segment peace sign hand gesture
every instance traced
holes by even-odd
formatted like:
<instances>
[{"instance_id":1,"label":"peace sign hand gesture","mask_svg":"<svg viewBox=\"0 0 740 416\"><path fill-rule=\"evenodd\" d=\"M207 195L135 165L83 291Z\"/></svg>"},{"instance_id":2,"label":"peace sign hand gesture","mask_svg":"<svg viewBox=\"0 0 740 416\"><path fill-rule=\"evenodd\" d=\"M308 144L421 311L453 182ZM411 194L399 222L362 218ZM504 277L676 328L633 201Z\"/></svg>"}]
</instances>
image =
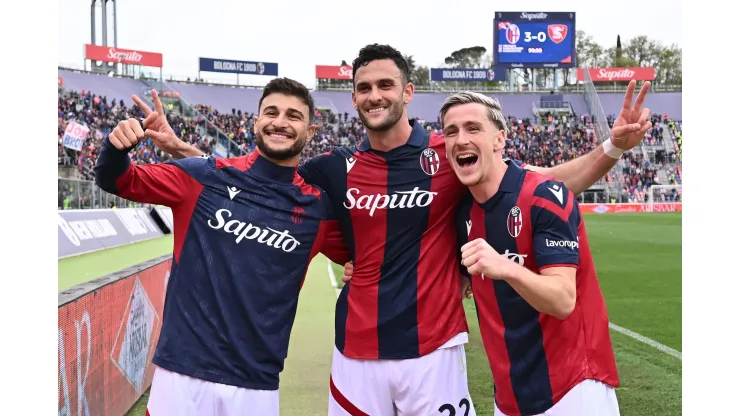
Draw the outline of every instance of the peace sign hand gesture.
<instances>
[{"instance_id":1,"label":"peace sign hand gesture","mask_svg":"<svg viewBox=\"0 0 740 416\"><path fill-rule=\"evenodd\" d=\"M643 84L634 105L632 103L636 86L636 81L632 80L629 84L625 94L623 107L613 125L611 132L611 142L617 147L625 151L633 148L642 141L647 131L653 124L649 121L650 112L649 108L642 108L651 83L648 81Z\"/></svg>"},{"instance_id":2,"label":"peace sign hand gesture","mask_svg":"<svg viewBox=\"0 0 740 416\"><path fill-rule=\"evenodd\" d=\"M156 90L152 89L151 92L155 108L154 111L150 108L137 96L133 94L132 99L147 117L144 121L145 137L150 137L159 149L167 153L172 154L176 152L181 141L177 136L171 127L168 122L160 99ZM148 116L155 112L159 115L155 118Z\"/></svg>"}]
</instances>

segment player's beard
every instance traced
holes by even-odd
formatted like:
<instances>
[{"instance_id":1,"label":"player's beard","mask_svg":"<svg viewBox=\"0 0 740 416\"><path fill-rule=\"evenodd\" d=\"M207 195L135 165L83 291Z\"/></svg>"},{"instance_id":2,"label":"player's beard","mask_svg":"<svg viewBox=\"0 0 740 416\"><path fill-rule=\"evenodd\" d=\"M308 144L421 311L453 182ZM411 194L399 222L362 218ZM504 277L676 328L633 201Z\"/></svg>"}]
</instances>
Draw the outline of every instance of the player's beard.
<instances>
[{"instance_id":1,"label":"player's beard","mask_svg":"<svg viewBox=\"0 0 740 416\"><path fill-rule=\"evenodd\" d=\"M387 109L388 115L383 120L370 122L364 109L357 112L363 124L367 130L381 132L388 131L397 124L403 115L403 98L399 98L399 100L395 102L391 102Z\"/></svg>"},{"instance_id":2,"label":"player's beard","mask_svg":"<svg viewBox=\"0 0 740 416\"><path fill-rule=\"evenodd\" d=\"M307 134L302 137L299 136L294 139L293 143L290 147L282 149L274 149L267 144L261 131L257 131L255 134L255 140L257 147L261 153L265 156L275 160L288 160L300 154L304 148Z\"/></svg>"}]
</instances>

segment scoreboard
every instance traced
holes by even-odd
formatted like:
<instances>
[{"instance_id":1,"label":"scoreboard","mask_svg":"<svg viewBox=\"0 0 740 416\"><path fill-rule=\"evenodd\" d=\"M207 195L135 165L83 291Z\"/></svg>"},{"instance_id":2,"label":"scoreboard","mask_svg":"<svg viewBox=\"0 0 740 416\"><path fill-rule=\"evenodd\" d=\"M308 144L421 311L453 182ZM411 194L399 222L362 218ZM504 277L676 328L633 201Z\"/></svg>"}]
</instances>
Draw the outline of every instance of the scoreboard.
<instances>
[{"instance_id":1,"label":"scoreboard","mask_svg":"<svg viewBox=\"0 0 740 416\"><path fill-rule=\"evenodd\" d=\"M493 35L494 65L498 68L567 68L576 66L576 41L575 12L499 12L495 14Z\"/></svg>"}]
</instances>

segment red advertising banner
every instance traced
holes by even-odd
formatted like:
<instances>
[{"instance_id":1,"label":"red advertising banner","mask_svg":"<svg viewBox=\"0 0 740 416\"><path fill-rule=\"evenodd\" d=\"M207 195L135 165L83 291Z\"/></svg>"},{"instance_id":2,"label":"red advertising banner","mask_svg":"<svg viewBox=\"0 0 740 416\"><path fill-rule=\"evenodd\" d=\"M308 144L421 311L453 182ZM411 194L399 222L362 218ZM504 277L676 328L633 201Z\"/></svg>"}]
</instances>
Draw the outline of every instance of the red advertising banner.
<instances>
[{"instance_id":1,"label":"red advertising banner","mask_svg":"<svg viewBox=\"0 0 740 416\"><path fill-rule=\"evenodd\" d=\"M682 202L663 202L659 203L654 203L651 211L651 205L647 203L627 203L605 204L585 203L579 204L582 213L595 213L599 214L610 213L647 212L682 212Z\"/></svg>"},{"instance_id":2,"label":"red advertising banner","mask_svg":"<svg viewBox=\"0 0 740 416\"><path fill-rule=\"evenodd\" d=\"M627 81L635 80L640 81L651 81L655 79L655 69L651 67L634 67L630 68L590 68L588 69L592 82L604 82ZM578 68L577 73L577 81L583 81L584 77L583 72L584 68Z\"/></svg>"},{"instance_id":3,"label":"red advertising banner","mask_svg":"<svg viewBox=\"0 0 740 416\"><path fill-rule=\"evenodd\" d=\"M316 78L319 79L352 80L352 66L328 66L316 65Z\"/></svg>"},{"instance_id":4,"label":"red advertising banner","mask_svg":"<svg viewBox=\"0 0 740 416\"><path fill-rule=\"evenodd\" d=\"M160 333L165 291L172 260L166 260L131 276L113 282L63 305L58 308L58 410L59 415L124 415L150 386L154 371L154 366L151 361Z\"/></svg>"},{"instance_id":5,"label":"red advertising banner","mask_svg":"<svg viewBox=\"0 0 740 416\"><path fill-rule=\"evenodd\" d=\"M85 58L90 60L119 63L161 68L163 65L163 55L159 53L124 49L105 46L85 44Z\"/></svg>"}]
</instances>

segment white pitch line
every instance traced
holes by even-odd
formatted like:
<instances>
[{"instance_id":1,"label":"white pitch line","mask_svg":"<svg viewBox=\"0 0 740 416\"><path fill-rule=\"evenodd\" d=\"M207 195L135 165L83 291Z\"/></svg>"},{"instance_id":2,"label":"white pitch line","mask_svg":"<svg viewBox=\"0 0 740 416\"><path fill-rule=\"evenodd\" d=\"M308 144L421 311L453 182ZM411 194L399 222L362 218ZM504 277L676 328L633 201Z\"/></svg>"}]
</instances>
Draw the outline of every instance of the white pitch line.
<instances>
[{"instance_id":1,"label":"white pitch line","mask_svg":"<svg viewBox=\"0 0 740 416\"><path fill-rule=\"evenodd\" d=\"M622 327L612 323L608 325L612 329L636 340L644 343L678 359L682 361L682 354L681 352L653 340L628 329Z\"/></svg>"},{"instance_id":2,"label":"white pitch line","mask_svg":"<svg viewBox=\"0 0 740 416\"><path fill-rule=\"evenodd\" d=\"M332 266L332 262L327 258L328 271L328 275L330 280L331 285L334 287L336 294L337 298L342 290L339 288L337 283L335 274Z\"/></svg>"}]
</instances>

